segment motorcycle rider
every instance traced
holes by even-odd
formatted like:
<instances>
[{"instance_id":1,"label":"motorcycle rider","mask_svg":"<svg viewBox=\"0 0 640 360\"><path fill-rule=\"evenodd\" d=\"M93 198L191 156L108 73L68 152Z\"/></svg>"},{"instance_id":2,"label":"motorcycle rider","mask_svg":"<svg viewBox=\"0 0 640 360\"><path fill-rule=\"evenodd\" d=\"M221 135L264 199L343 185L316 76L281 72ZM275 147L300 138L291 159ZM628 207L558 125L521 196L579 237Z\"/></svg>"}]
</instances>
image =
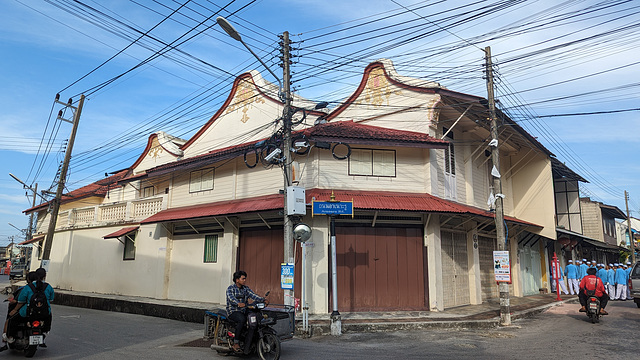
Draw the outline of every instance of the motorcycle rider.
<instances>
[{"instance_id":1,"label":"motorcycle rider","mask_svg":"<svg viewBox=\"0 0 640 360\"><path fill-rule=\"evenodd\" d=\"M255 294L249 287L245 285L247 274L245 271L240 270L233 273L233 284L228 287L226 291L226 307L228 318L236 324L236 325L233 349L236 352L241 352L242 350L239 343L239 337L243 330L246 322L246 311L247 301L250 299L256 302L267 302L266 299ZM245 346L244 353L248 354L253 336L253 332L249 332L245 341Z\"/></svg>"},{"instance_id":2,"label":"motorcycle rider","mask_svg":"<svg viewBox=\"0 0 640 360\"><path fill-rule=\"evenodd\" d=\"M588 297L587 293L588 291L594 294L600 301L601 306L600 315L608 315L608 313L604 310L608 302L609 298L605 291L603 283L596 275L596 268L588 268L587 271L587 275L582 280L580 284L580 288L579 299L582 306L579 312L586 312L587 297Z\"/></svg>"}]
</instances>

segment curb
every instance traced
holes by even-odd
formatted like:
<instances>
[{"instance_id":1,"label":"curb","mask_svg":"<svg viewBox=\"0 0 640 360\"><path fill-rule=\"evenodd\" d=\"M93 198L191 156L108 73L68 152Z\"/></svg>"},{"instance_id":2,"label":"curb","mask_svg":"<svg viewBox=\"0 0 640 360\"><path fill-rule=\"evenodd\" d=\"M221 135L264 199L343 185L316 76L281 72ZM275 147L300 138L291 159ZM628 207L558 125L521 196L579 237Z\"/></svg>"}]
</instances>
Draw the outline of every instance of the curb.
<instances>
[{"instance_id":1,"label":"curb","mask_svg":"<svg viewBox=\"0 0 640 360\"><path fill-rule=\"evenodd\" d=\"M96 297L57 292L54 299L53 304L91 309L126 313L164 318L175 320L204 324L204 320L205 310L187 307L183 307L171 305L156 304L126 300Z\"/></svg>"}]
</instances>

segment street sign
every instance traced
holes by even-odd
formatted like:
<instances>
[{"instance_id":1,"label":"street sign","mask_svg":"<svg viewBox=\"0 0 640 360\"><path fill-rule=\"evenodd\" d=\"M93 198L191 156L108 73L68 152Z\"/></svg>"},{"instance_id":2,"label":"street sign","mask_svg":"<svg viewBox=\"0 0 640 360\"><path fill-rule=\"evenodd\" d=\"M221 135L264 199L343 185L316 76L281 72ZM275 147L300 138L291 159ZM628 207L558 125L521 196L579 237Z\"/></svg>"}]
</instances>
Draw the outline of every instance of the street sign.
<instances>
[{"instance_id":1,"label":"street sign","mask_svg":"<svg viewBox=\"0 0 640 360\"><path fill-rule=\"evenodd\" d=\"M493 251L495 280L498 282L511 282L510 266L509 251Z\"/></svg>"},{"instance_id":2,"label":"street sign","mask_svg":"<svg viewBox=\"0 0 640 360\"><path fill-rule=\"evenodd\" d=\"M312 216L317 215L351 215L353 218L353 201L317 201L313 200L312 203Z\"/></svg>"},{"instance_id":3,"label":"street sign","mask_svg":"<svg viewBox=\"0 0 640 360\"><path fill-rule=\"evenodd\" d=\"M282 263L281 266L281 288L287 290L293 290L294 288L294 264L288 263Z\"/></svg>"}]
</instances>

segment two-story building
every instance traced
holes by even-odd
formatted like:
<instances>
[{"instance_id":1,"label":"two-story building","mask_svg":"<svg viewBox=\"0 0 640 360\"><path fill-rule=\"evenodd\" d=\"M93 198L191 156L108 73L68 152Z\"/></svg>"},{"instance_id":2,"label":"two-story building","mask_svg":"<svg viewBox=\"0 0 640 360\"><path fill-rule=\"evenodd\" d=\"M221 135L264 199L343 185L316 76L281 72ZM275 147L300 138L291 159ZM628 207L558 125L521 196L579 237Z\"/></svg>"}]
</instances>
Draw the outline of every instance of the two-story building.
<instances>
[{"instance_id":1,"label":"two-story building","mask_svg":"<svg viewBox=\"0 0 640 360\"><path fill-rule=\"evenodd\" d=\"M272 290L272 303L284 302L280 284L280 264L283 260L283 172L277 161L287 161L293 167L293 183L306 190L306 201L335 199L353 202L354 216L336 218L338 304L340 311L405 310L440 310L459 305L476 304L499 297L493 273L493 252L497 247L491 199L503 195L512 273L511 292L518 297L548 288L546 247L556 239L552 154L516 123L500 112L500 170L491 164L490 123L484 98L448 90L439 84L398 75L388 59L369 64L355 93L330 112L317 111L315 104L295 96L293 106L301 110L294 117L294 141L286 159L276 151L283 107L277 96L278 89L254 71L238 76L225 103L196 134L186 141L160 132L151 135L146 148L133 165L93 184L73 191L63 200L50 255L48 282L62 289L225 303L224 292L235 269L248 271L248 283L258 293ZM311 313L326 313L331 307L331 272L328 217L308 214L297 218L313 227L312 246L296 247L296 280L300 275L301 252L306 250L308 303ZM41 246L48 222L46 203L26 211L38 213L38 234L30 241ZM492 176L501 176L503 189L492 189ZM300 295L300 281L295 280L295 292Z\"/></svg>"}]
</instances>

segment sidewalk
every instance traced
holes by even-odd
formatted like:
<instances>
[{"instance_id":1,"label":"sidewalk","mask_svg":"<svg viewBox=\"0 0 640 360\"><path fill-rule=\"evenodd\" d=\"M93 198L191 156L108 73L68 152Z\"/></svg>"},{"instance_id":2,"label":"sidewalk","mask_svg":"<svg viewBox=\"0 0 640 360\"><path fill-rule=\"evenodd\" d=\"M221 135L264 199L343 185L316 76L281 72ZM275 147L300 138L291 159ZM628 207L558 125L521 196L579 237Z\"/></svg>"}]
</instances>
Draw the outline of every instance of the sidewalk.
<instances>
[{"instance_id":1,"label":"sidewalk","mask_svg":"<svg viewBox=\"0 0 640 360\"><path fill-rule=\"evenodd\" d=\"M499 316L499 301L493 300L480 305L469 305L451 308L441 312L419 311L375 312L342 313L342 332L371 332L436 328L488 328L498 326ZM225 306L221 304L200 302L155 299L141 297L90 293L64 290L56 290L55 304L152 316L197 323L204 323L204 311ZM577 303L577 296L563 295L560 302L555 301L556 294L542 294L523 297L510 297L512 320L533 316L551 307L565 303ZM309 320L312 335L330 334L330 313L317 315L310 315ZM301 316L297 315L298 330L301 326Z\"/></svg>"},{"instance_id":2,"label":"sidewalk","mask_svg":"<svg viewBox=\"0 0 640 360\"><path fill-rule=\"evenodd\" d=\"M446 309L441 312L427 311L366 312L348 313L342 312L342 332L373 332L436 328L489 328L498 326L500 305L497 299L478 305L469 305ZM174 300L167 300L110 294L102 294L56 289L54 304L159 317L177 320L204 324L204 311L225 306L223 304ZM562 295L562 301L556 302L556 294L542 294L523 297L510 297L512 320L530 317L551 307L565 303L578 303L578 296ZM310 315L309 320L312 335L330 334L330 313L316 315ZM8 276L0 275L0 287L9 285ZM298 330L301 326L301 315L297 316Z\"/></svg>"}]
</instances>

